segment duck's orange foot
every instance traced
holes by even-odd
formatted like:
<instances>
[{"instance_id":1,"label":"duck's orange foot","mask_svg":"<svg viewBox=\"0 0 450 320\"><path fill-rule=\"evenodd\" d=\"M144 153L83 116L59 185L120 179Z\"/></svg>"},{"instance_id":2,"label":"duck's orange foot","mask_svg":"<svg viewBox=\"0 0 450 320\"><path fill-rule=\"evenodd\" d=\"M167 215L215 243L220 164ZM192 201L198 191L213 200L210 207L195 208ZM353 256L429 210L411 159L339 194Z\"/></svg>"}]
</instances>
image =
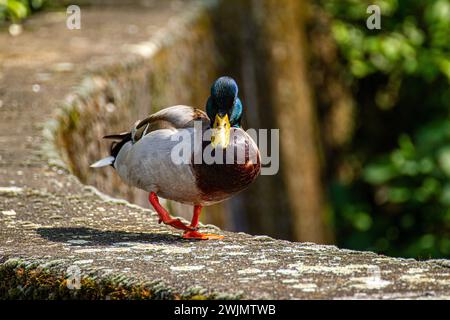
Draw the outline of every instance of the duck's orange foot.
<instances>
[{"instance_id":1,"label":"duck's orange foot","mask_svg":"<svg viewBox=\"0 0 450 320\"><path fill-rule=\"evenodd\" d=\"M195 232L195 228L190 226L185 225L180 219L176 218L177 219L170 219L164 220L160 219L159 222L159 223L163 223L162 222L167 225L169 225L177 229L184 230L187 232Z\"/></svg>"},{"instance_id":2,"label":"duck's orange foot","mask_svg":"<svg viewBox=\"0 0 450 320\"><path fill-rule=\"evenodd\" d=\"M186 239L206 240L217 240L225 238L223 237L225 236L214 234L207 234L201 233L197 231L187 231L183 234L183 238Z\"/></svg>"}]
</instances>

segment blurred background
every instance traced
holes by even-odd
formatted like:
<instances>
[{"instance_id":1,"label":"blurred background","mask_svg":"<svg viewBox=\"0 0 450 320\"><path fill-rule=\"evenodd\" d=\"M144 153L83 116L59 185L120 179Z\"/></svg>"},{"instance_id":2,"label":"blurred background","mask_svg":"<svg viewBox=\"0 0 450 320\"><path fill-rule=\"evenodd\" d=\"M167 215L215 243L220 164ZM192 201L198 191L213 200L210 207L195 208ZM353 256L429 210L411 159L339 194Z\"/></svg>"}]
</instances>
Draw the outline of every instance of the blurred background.
<instances>
[{"instance_id":1,"label":"blurred background","mask_svg":"<svg viewBox=\"0 0 450 320\"><path fill-rule=\"evenodd\" d=\"M212 30L214 47L207 55L216 68L193 87L186 83L186 90L196 90L186 102L169 90L151 101L150 112L175 104L191 104L204 109L211 81L221 75L233 76L240 86L240 96L245 108L244 128L280 128L280 170L276 176L262 176L246 191L229 201L208 209L202 220L229 230L270 235L277 238L335 244L344 248L373 251L393 256L424 258L450 257L450 0L330 0L326 1L274 0L232 0L218 2L208 13L208 27ZM33 0L0 0L0 32L17 32L18 27L31 14L62 9L65 1ZM72 170L83 182L95 185L106 192L146 206L145 198L132 191L125 192L101 180L100 173L78 167L72 162ZM368 30L366 22L370 15L366 10L370 4L380 5L381 13L381 30ZM190 208L168 203L175 214L190 217ZM192 76L201 73L204 66L201 62L189 66ZM150 82L149 91L156 90L159 82ZM122 123L121 127L126 130L134 121ZM103 150L109 149L100 140ZM105 155L96 153L92 159Z\"/></svg>"}]
</instances>

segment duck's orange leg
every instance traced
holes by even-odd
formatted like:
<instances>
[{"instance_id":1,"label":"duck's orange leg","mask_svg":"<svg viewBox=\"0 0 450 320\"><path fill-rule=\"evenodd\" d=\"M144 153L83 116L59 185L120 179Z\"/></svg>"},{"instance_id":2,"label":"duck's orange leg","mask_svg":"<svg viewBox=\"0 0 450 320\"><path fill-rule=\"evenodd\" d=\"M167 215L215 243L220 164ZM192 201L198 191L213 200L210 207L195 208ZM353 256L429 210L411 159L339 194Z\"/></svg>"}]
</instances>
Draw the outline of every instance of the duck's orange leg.
<instances>
[{"instance_id":1,"label":"duck's orange leg","mask_svg":"<svg viewBox=\"0 0 450 320\"><path fill-rule=\"evenodd\" d=\"M190 226L185 225L180 219L177 219L171 218L170 214L160 205L159 200L156 194L157 193L151 192L149 196L149 201L157 213L159 217L159 223L163 222L163 223L171 226L177 229L188 231L195 231L196 229Z\"/></svg>"},{"instance_id":2,"label":"duck's orange leg","mask_svg":"<svg viewBox=\"0 0 450 320\"><path fill-rule=\"evenodd\" d=\"M211 234L204 234L197 231L196 231L199 221L199 217L201 213L202 207L203 206L197 205L195 207L194 205L194 210L192 220L190 226L196 230L188 231L187 231L183 234L183 238L188 239L208 240L217 239L222 239L225 237L221 235Z\"/></svg>"}]
</instances>

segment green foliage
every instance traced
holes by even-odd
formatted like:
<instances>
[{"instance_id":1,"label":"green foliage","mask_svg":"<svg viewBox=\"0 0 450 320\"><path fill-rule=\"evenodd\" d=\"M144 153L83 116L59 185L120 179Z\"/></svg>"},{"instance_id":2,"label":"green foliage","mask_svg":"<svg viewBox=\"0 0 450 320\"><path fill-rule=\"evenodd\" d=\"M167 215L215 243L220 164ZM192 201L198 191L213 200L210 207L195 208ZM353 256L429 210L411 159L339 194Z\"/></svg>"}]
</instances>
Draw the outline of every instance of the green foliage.
<instances>
[{"instance_id":1,"label":"green foliage","mask_svg":"<svg viewBox=\"0 0 450 320\"><path fill-rule=\"evenodd\" d=\"M44 0L0 0L0 23L7 21L11 21L15 23L20 22L28 16L33 12L40 9L44 4Z\"/></svg>"},{"instance_id":2,"label":"green foliage","mask_svg":"<svg viewBox=\"0 0 450 320\"><path fill-rule=\"evenodd\" d=\"M338 240L341 245L359 249L369 249L393 255L428 258L450 256L450 15L450 0L383 0L375 1L329 0L320 3L332 18L332 33L338 45L343 63L347 68L347 77L353 85L353 92L358 108L357 121L359 126L349 147L344 153L342 162L351 167L352 179L344 179L338 175L330 185L330 197L334 208ZM366 11L369 4L378 4L381 9L381 30L369 30L366 26L366 19L370 16Z\"/></svg>"}]
</instances>

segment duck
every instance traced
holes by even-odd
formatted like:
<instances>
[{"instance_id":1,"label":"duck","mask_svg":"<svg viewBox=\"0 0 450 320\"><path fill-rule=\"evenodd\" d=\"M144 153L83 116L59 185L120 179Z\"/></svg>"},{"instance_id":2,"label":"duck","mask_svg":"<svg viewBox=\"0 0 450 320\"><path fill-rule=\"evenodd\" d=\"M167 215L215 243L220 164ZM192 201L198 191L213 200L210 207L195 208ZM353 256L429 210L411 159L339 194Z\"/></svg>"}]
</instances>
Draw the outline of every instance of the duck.
<instances>
[{"instance_id":1,"label":"duck","mask_svg":"<svg viewBox=\"0 0 450 320\"><path fill-rule=\"evenodd\" d=\"M199 232L199 218L203 207L222 202L244 190L259 177L261 169L260 153L257 145L251 136L242 128L241 123L244 107L238 96L238 86L234 78L223 76L214 81L211 87L204 111L190 106L178 105L164 108L142 120L137 120L129 132L108 135L103 138L112 140L110 155L92 164L91 168L113 167L123 182L129 185L149 192L149 202L159 216L159 222L183 231L182 238L187 239L205 240L222 239L222 235ZM193 206L193 213L191 222L188 226L178 218L173 218L161 204L158 197Z\"/></svg>"}]
</instances>

